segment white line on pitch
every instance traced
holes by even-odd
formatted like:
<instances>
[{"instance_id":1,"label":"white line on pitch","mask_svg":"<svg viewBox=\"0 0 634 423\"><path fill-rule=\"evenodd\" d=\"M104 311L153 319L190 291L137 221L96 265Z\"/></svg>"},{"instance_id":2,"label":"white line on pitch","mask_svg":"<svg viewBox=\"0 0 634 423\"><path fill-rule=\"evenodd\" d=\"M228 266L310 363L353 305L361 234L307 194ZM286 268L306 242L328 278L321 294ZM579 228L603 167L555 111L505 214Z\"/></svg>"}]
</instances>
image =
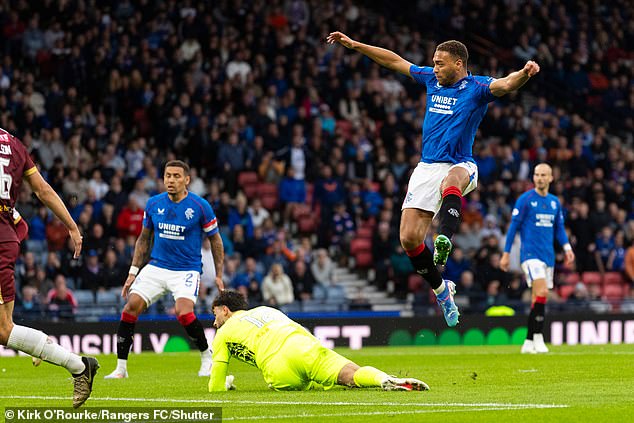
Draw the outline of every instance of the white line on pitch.
<instances>
[{"instance_id":1,"label":"white line on pitch","mask_svg":"<svg viewBox=\"0 0 634 423\"><path fill-rule=\"evenodd\" d=\"M538 408L542 409L553 408L567 408L569 405L555 404L530 404L502 403L406 403L384 402L343 402L307 401L263 401L231 399L226 400L206 399L180 399L138 398L90 397L94 401L112 401L123 402L127 401L136 402L156 402L179 403L206 404L242 404L265 405L313 405L336 406L382 406L433 407L496 407L520 409L525 408ZM28 399L51 400L68 400L70 397L58 396L16 396L2 395L0 399Z\"/></svg>"},{"instance_id":2,"label":"white line on pitch","mask_svg":"<svg viewBox=\"0 0 634 423\"><path fill-rule=\"evenodd\" d=\"M456 409L418 410L386 411L368 412L339 413L319 414L306 414L288 415L266 416L225 417L223 415L223 421L257 420L280 419L317 418L327 417L358 416L396 415L417 414L442 413L470 412L487 411L499 411L518 410L521 408L511 407L478 407L480 408Z\"/></svg>"}]
</instances>

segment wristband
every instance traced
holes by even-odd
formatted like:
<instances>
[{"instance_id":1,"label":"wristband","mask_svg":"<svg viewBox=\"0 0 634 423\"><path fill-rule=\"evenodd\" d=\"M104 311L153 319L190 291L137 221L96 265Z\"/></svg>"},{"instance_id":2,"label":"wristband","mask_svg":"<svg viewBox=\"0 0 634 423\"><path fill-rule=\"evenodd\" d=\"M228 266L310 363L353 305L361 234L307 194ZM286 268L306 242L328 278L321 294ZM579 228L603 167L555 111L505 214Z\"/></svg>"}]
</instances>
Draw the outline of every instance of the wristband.
<instances>
[{"instance_id":1,"label":"wristband","mask_svg":"<svg viewBox=\"0 0 634 423\"><path fill-rule=\"evenodd\" d=\"M570 244L568 243L563 246L563 249L565 252L572 251L572 248Z\"/></svg>"},{"instance_id":2,"label":"wristband","mask_svg":"<svg viewBox=\"0 0 634 423\"><path fill-rule=\"evenodd\" d=\"M132 265L129 270L129 274L131 274L135 276L138 274L139 270L140 269L136 266L134 266Z\"/></svg>"}]
</instances>

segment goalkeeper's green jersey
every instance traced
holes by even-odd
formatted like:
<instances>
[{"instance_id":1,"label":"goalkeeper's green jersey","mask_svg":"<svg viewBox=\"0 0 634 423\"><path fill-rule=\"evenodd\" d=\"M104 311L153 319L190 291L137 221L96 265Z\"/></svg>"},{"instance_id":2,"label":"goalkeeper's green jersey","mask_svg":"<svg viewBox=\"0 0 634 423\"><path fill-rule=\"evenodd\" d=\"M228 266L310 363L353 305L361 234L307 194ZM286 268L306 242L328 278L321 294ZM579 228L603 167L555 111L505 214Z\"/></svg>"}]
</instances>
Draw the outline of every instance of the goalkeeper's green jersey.
<instances>
[{"instance_id":1,"label":"goalkeeper's green jersey","mask_svg":"<svg viewBox=\"0 0 634 423\"><path fill-rule=\"evenodd\" d=\"M226 367L231 356L257 367L267 374L267 365L272 356L276 354L288 337L294 334L300 334L312 336L307 330L280 311L270 307L263 306L248 310L235 311L216 333L212 346L213 356L213 361L210 385L214 384L217 378L219 386L224 388L224 376L226 372Z\"/></svg>"}]
</instances>

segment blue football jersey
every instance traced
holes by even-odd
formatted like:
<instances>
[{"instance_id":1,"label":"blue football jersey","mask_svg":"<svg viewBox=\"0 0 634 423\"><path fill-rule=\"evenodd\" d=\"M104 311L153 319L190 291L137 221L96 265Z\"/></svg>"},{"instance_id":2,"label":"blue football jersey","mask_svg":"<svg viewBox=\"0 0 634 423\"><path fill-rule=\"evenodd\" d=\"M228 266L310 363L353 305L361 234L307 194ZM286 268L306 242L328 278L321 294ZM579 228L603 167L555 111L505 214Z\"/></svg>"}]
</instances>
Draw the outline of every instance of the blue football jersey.
<instances>
[{"instance_id":1,"label":"blue football jersey","mask_svg":"<svg viewBox=\"0 0 634 423\"><path fill-rule=\"evenodd\" d=\"M218 226L216 217L209 203L204 199L193 193L188 192L187 196L178 203L172 202L166 192L152 197L148 200L144 214L143 226L154 231L154 242L149 263L158 267L173 270L191 270L202 271L202 261L201 250L203 235L211 236L218 232Z\"/></svg>"},{"instance_id":2,"label":"blue football jersey","mask_svg":"<svg viewBox=\"0 0 634 423\"><path fill-rule=\"evenodd\" d=\"M558 198L550 193L543 197L534 190L530 190L518 198L512 213L512 218L505 244L504 252L510 252L516 233L519 229L521 242L520 253L521 262L530 259L539 259L551 267L555 265L554 239L556 238L559 244L563 246L569 242L564 226L564 219L562 209Z\"/></svg>"},{"instance_id":3,"label":"blue football jersey","mask_svg":"<svg viewBox=\"0 0 634 423\"><path fill-rule=\"evenodd\" d=\"M472 148L477 129L488 108L488 103L496 99L490 90L489 85L494 79L489 77L469 75L450 86L440 86L431 67L420 67L413 64L410 68L410 75L419 83L427 86L427 108L423 124L422 137L422 152L421 161L427 163L445 162L456 163L467 161L475 162L472 155Z\"/></svg>"}]
</instances>

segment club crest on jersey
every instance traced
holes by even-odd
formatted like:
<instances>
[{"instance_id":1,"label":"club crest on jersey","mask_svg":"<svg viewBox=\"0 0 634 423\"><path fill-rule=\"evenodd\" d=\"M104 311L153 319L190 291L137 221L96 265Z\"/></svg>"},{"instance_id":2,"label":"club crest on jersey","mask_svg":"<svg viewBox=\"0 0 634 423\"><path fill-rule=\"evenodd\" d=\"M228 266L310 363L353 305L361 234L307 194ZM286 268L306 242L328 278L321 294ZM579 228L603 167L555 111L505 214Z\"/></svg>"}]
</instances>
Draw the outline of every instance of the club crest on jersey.
<instances>
[{"instance_id":1,"label":"club crest on jersey","mask_svg":"<svg viewBox=\"0 0 634 423\"><path fill-rule=\"evenodd\" d=\"M158 215L164 215L165 209L158 208L157 211Z\"/></svg>"},{"instance_id":2,"label":"club crest on jersey","mask_svg":"<svg viewBox=\"0 0 634 423\"><path fill-rule=\"evenodd\" d=\"M187 208L185 212L185 217L189 220L193 218L194 214L194 210L191 208Z\"/></svg>"},{"instance_id":3,"label":"club crest on jersey","mask_svg":"<svg viewBox=\"0 0 634 423\"><path fill-rule=\"evenodd\" d=\"M555 201L551 201L551 206L553 210L556 210L556 205Z\"/></svg>"},{"instance_id":4,"label":"club crest on jersey","mask_svg":"<svg viewBox=\"0 0 634 423\"><path fill-rule=\"evenodd\" d=\"M538 205L537 201L531 201L531 206L533 207L537 207L537 203Z\"/></svg>"},{"instance_id":5,"label":"club crest on jersey","mask_svg":"<svg viewBox=\"0 0 634 423\"><path fill-rule=\"evenodd\" d=\"M462 90L467 87L468 82L469 81L466 80L462 81L462 82L458 88L458 90Z\"/></svg>"}]
</instances>

